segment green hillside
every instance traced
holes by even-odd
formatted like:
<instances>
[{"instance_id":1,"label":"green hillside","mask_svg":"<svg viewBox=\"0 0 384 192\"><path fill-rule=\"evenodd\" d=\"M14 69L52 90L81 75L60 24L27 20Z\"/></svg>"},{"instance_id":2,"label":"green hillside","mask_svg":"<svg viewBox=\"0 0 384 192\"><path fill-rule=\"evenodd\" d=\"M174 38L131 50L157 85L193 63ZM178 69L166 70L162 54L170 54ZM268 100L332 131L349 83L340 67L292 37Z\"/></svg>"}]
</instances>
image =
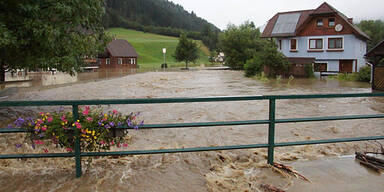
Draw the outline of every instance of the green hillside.
<instances>
[{"instance_id":1,"label":"green hillside","mask_svg":"<svg viewBox=\"0 0 384 192\"><path fill-rule=\"evenodd\" d=\"M124 39L131 43L135 49L139 56L138 63L141 68L160 68L163 61L163 57L162 48L167 48L166 59L169 67L175 67L184 66L184 63L177 63L172 56L175 50L178 43L178 38L148 33L120 28L108 28L108 33L114 36L119 39ZM198 41L200 48L200 56L199 60L195 65L199 65L203 63L208 64L208 60L209 52L207 48L203 44L201 41Z\"/></svg>"}]
</instances>

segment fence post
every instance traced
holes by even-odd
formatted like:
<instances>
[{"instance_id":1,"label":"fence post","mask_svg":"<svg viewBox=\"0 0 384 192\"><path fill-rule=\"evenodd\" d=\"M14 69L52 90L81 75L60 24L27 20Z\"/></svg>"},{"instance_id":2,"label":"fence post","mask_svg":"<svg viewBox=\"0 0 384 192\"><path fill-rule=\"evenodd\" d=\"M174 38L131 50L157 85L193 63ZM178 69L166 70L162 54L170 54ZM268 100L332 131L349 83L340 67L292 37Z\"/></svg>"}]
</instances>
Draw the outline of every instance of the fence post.
<instances>
[{"instance_id":1,"label":"fence post","mask_svg":"<svg viewBox=\"0 0 384 192\"><path fill-rule=\"evenodd\" d=\"M78 178L82 176L82 172L81 157L80 139L80 136L79 131L74 125L75 139L75 154L76 172L76 177ZM74 105L72 106L74 122L78 120L79 117L78 112L79 110L78 105Z\"/></svg>"},{"instance_id":2,"label":"fence post","mask_svg":"<svg viewBox=\"0 0 384 192\"><path fill-rule=\"evenodd\" d=\"M273 165L274 159L274 147L275 143L274 139L275 135L275 105L276 99L272 98L273 99L269 99L269 121L268 140L268 164Z\"/></svg>"}]
</instances>

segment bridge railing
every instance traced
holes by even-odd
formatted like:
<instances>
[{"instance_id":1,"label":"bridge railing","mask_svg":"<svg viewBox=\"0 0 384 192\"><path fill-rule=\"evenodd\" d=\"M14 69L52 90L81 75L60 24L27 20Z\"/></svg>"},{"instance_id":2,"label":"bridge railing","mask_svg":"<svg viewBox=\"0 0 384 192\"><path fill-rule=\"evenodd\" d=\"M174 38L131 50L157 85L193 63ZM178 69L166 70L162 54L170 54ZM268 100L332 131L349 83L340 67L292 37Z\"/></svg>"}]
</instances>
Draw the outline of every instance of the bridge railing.
<instances>
[{"instance_id":1,"label":"bridge railing","mask_svg":"<svg viewBox=\"0 0 384 192\"><path fill-rule=\"evenodd\" d=\"M142 104L180 103L211 102L246 101L265 100L269 101L269 119L254 120L234 121L206 122L190 123L162 124L149 124L140 126L139 129L158 129L169 128L202 127L227 126L232 125L244 125L269 124L268 133L268 143L241 145L206 147L201 147L174 149L144 150L124 151L92 152L82 152L80 146L79 133L78 129L74 129L76 138L75 141L75 148L74 153L55 153L33 154L4 154L0 155L0 159L38 158L74 157L76 165L76 177L81 177L82 173L82 169L81 158L87 156L105 156L128 155L156 154L165 153L174 153L195 152L225 150L260 148L268 148L268 164L273 164L274 158L274 148L279 147L303 145L321 144L358 141L377 140L384 140L384 135L364 137L344 138L306 141L285 142L275 143L275 124L302 122L328 121L362 119L384 118L384 114L355 115L345 116L301 117L303 118L276 119L276 100L299 99L339 98L370 97L384 97L384 93L354 93L350 94L324 94L302 95L276 95L254 96L215 97L195 98L163 98L141 99L127 99L105 100L75 100L53 101L4 101L0 102L0 107L42 106L72 106L72 110L74 119L78 118L80 105L93 105ZM9 133L23 133L27 130L15 128L1 128L0 133L4 134ZM119 129L134 129L127 127L122 127Z\"/></svg>"}]
</instances>

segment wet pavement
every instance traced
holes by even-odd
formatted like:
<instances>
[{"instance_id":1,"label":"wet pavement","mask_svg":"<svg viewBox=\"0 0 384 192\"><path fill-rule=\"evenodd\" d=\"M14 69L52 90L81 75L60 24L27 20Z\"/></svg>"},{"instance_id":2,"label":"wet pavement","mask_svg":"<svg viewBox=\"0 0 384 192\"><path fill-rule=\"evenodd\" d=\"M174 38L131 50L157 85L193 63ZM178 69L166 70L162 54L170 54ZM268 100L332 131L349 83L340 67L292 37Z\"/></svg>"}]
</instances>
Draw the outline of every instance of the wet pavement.
<instances>
[{"instance_id":1,"label":"wet pavement","mask_svg":"<svg viewBox=\"0 0 384 192\"><path fill-rule=\"evenodd\" d=\"M345 156L347 157L333 158L325 158L313 161L297 162L291 164L302 174L311 180L311 182L304 182L297 179L288 191L301 191L322 192L326 191L339 192L343 192L347 191L354 192L362 191L367 192L378 192L384 190L384 176L381 174L373 171L361 165L355 160L353 156Z\"/></svg>"}]
</instances>

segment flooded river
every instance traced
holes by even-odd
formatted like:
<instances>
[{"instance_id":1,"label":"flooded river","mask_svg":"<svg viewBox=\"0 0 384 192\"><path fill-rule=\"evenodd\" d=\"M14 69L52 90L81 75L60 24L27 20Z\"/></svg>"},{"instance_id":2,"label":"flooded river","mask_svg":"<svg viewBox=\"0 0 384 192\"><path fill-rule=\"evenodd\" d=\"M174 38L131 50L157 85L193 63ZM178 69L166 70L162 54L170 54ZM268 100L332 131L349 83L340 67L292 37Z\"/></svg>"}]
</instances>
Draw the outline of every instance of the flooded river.
<instances>
[{"instance_id":1,"label":"flooded river","mask_svg":"<svg viewBox=\"0 0 384 192\"><path fill-rule=\"evenodd\" d=\"M266 167L266 149L253 149L216 152L208 152L180 154L146 155L130 157L96 159L88 168L84 168L84 177L74 180L74 159L59 159L0 160L0 191L64 191L259 191L258 186L262 183L269 183L289 191L293 178L284 177ZM193 70L195 71L163 72L147 72L101 81L94 81L56 87L33 89L16 89L0 99L5 100L56 100L101 99L195 97L288 94L364 93L371 91L369 84L352 82L341 82L334 80L300 79L264 82L244 77L242 71ZM267 143L267 125L248 125L243 126L211 127L131 131L129 139L130 143L129 150L174 148ZM106 109L117 109L123 112L141 112L146 124L159 123L176 123L245 120L268 119L268 101L241 101L236 102L134 105L105 106ZM364 136L384 135L384 119L280 124L276 126L276 142L282 142ZM278 100L276 110L277 118L290 118L343 115L376 114L384 112L384 100L376 98L337 98L339 99ZM357 142L336 144L278 148L275 152L275 158L277 162L307 161L326 156L336 156L350 154L374 145L370 142ZM21 140L22 135L0 135L0 148L3 153L37 152L28 148L16 149L12 146ZM8 117L15 117L35 111L54 110L54 108L12 108L0 109L1 120L7 121Z\"/></svg>"}]
</instances>

